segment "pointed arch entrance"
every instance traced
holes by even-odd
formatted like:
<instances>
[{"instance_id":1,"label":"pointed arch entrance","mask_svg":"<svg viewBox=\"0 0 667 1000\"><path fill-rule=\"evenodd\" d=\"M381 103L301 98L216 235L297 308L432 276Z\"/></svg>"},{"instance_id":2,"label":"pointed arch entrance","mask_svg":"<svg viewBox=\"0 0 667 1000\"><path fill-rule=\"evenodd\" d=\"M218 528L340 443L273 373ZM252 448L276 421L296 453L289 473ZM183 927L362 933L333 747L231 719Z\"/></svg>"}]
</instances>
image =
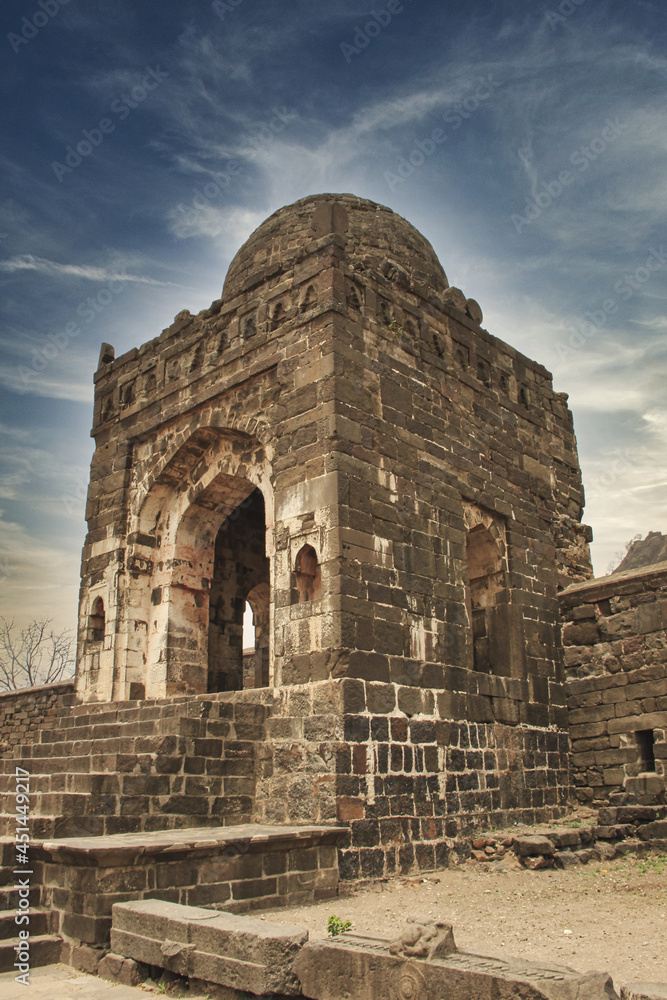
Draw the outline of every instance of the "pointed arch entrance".
<instances>
[{"instance_id":1,"label":"pointed arch entrance","mask_svg":"<svg viewBox=\"0 0 667 1000\"><path fill-rule=\"evenodd\" d=\"M124 668L117 678L118 697L123 697L131 685L148 697L237 689L243 686L242 619L247 594L262 584L266 590L265 666L260 679L269 683L271 651L270 635L273 528L273 495L268 464L261 445L252 436L208 428L195 432L165 464L149 486L133 520L134 531L128 534L127 647L121 655Z\"/></svg>"}]
</instances>

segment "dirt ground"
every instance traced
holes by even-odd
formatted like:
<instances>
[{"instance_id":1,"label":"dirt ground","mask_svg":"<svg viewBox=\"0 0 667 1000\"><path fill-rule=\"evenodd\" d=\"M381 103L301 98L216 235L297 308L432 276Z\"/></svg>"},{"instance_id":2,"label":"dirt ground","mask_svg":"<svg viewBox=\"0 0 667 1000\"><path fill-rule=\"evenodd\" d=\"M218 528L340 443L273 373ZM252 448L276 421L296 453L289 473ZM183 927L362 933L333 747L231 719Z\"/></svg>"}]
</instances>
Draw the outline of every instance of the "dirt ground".
<instances>
[{"instance_id":1,"label":"dirt ground","mask_svg":"<svg viewBox=\"0 0 667 1000\"><path fill-rule=\"evenodd\" d=\"M417 878L387 880L359 889L348 896L305 907L252 914L267 919L296 924L309 930L311 939L327 935L327 919L332 914L351 922L355 931L395 935L409 918L437 918L452 922L458 948L498 956L510 955L537 962L566 965L580 971L603 970L611 974L619 994L621 985L634 981L667 982L667 855L652 855L643 859L632 857L604 862L591 862L575 869L531 871L516 867L514 859L492 864L465 864Z\"/></svg>"}]
</instances>

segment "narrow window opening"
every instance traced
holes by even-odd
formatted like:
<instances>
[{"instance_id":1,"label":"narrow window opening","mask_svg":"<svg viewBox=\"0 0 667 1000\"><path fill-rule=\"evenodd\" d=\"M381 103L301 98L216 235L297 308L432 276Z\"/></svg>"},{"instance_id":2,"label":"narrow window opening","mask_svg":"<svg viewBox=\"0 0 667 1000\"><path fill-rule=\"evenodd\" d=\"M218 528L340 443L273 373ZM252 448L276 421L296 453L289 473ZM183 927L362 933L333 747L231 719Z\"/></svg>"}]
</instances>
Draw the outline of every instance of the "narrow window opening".
<instances>
[{"instance_id":1,"label":"narrow window opening","mask_svg":"<svg viewBox=\"0 0 667 1000\"><path fill-rule=\"evenodd\" d=\"M469 354L468 349L459 345L455 349L455 358L458 365L463 369L467 369L469 365Z\"/></svg>"},{"instance_id":2,"label":"narrow window opening","mask_svg":"<svg viewBox=\"0 0 667 1000\"><path fill-rule=\"evenodd\" d=\"M279 302L276 306L273 312L271 322L271 330L274 331L286 320L286 313L282 303Z\"/></svg>"},{"instance_id":3,"label":"narrow window opening","mask_svg":"<svg viewBox=\"0 0 667 1000\"><path fill-rule=\"evenodd\" d=\"M380 312L381 320L386 326L390 325L393 320L393 311L388 301L382 299L380 302Z\"/></svg>"},{"instance_id":4,"label":"narrow window opening","mask_svg":"<svg viewBox=\"0 0 667 1000\"><path fill-rule=\"evenodd\" d=\"M321 595L321 572L316 553L313 547L305 544L297 556L295 564L293 594L293 603L302 603L319 599Z\"/></svg>"},{"instance_id":5,"label":"narrow window opening","mask_svg":"<svg viewBox=\"0 0 667 1000\"><path fill-rule=\"evenodd\" d=\"M256 636L256 630L253 612L251 605L246 600L243 618L243 652L244 656L250 653L254 654L255 650Z\"/></svg>"},{"instance_id":6,"label":"narrow window opening","mask_svg":"<svg viewBox=\"0 0 667 1000\"><path fill-rule=\"evenodd\" d=\"M205 355L204 345L200 342L197 346L191 362L190 371L191 373L204 365Z\"/></svg>"},{"instance_id":7,"label":"narrow window opening","mask_svg":"<svg viewBox=\"0 0 667 1000\"><path fill-rule=\"evenodd\" d=\"M487 362L481 359L477 363L477 378L485 387L490 387L491 383L490 368Z\"/></svg>"},{"instance_id":8,"label":"narrow window opening","mask_svg":"<svg viewBox=\"0 0 667 1000\"><path fill-rule=\"evenodd\" d=\"M123 406L129 406L134 403L135 395L135 381L130 381L123 385L120 390L120 401Z\"/></svg>"},{"instance_id":9,"label":"narrow window opening","mask_svg":"<svg viewBox=\"0 0 667 1000\"><path fill-rule=\"evenodd\" d=\"M313 286L311 284L307 289L306 293L300 305L300 312L304 313L313 308L314 308L317 303L317 297Z\"/></svg>"},{"instance_id":10,"label":"narrow window opening","mask_svg":"<svg viewBox=\"0 0 667 1000\"><path fill-rule=\"evenodd\" d=\"M256 335L257 331L256 323L254 317L250 315L245 321L243 328L243 336L245 340L250 339Z\"/></svg>"},{"instance_id":11,"label":"narrow window opening","mask_svg":"<svg viewBox=\"0 0 667 1000\"><path fill-rule=\"evenodd\" d=\"M354 286L350 285L348 288L347 301L347 306L355 311L361 311L361 303L358 292Z\"/></svg>"},{"instance_id":12,"label":"narrow window opening","mask_svg":"<svg viewBox=\"0 0 667 1000\"><path fill-rule=\"evenodd\" d=\"M105 614L104 603L101 597L97 597L93 603L91 612L88 618L87 629L87 638L88 642L103 642L105 630Z\"/></svg>"},{"instance_id":13,"label":"narrow window opening","mask_svg":"<svg viewBox=\"0 0 667 1000\"><path fill-rule=\"evenodd\" d=\"M511 645L508 641L510 629L503 558L497 543L488 529L481 523L468 532L466 543L468 571L468 585L466 589L466 600L472 633L473 669L481 672L509 673L511 669Z\"/></svg>"},{"instance_id":14,"label":"narrow window opening","mask_svg":"<svg viewBox=\"0 0 667 1000\"><path fill-rule=\"evenodd\" d=\"M638 731L635 733L639 754L642 772L655 772L656 768L655 764L654 745L654 731L650 729Z\"/></svg>"}]
</instances>

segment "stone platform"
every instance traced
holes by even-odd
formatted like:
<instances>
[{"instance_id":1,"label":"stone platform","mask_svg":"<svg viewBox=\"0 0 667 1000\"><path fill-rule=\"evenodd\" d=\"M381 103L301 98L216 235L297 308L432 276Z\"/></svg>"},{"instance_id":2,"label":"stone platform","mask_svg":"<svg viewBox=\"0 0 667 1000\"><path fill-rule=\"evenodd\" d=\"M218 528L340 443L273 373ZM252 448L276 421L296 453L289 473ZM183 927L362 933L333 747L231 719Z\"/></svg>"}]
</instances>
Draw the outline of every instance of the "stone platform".
<instances>
[{"instance_id":1,"label":"stone platform","mask_svg":"<svg viewBox=\"0 0 667 1000\"><path fill-rule=\"evenodd\" d=\"M338 886L337 845L348 831L339 827L246 825L242 826L168 831L46 841L32 845L31 856L34 873L32 884L33 915L47 914L51 945L63 938L61 959L84 969L93 962L95 954L84 960L82 951L94 949L98 960L108 947L113 903L131 900L154 899L237 912L282 905L296 905L336 895ZM12 841L2 845L6 874L11 872ZM5 904L8 917L16 905L8 878ZM45 961L58 960L52 947ZM4 943L11 949L12 939Z\"/></svg>"}]
</instances>

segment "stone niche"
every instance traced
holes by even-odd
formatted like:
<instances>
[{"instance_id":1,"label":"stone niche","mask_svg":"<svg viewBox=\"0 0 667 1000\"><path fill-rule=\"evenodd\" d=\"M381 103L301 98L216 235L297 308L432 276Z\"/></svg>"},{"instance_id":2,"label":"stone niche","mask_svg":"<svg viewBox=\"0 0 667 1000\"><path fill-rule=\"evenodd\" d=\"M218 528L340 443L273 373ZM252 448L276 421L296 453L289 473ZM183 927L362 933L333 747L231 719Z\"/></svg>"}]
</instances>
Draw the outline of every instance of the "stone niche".
<instances>
[{"instance_id":1,"label":"stone niche","mask_svg":"<svg viewBox=\"0 0 667 1000\"><path fill-rule=\"evenodd\" d=\"M195 317L185 310L159 337L119 358L104 344L95 378L94 440L80 598L77 691L82 702L114 702L265 690L273 738L298 746L296 772L323 770L335 784L336 815L371 823L363 848L378 847L380 817L394 821L393 843L443 837L446 815L484 813L498 823L519 812L525 820L563 808L570 795L558 591L590 576L589 531L582 523L583 494L571 414L546 369L484 331L479 304L451 286L430 244L407 222L385 207L348 195L317 195L279 210L257 229L230 263L221 298ZM301 809L278 781L284 754L264 784L286 823ZM255 649L244 649L242 619L247 604L254 615ZM312 719L313 699L330 707Z\"/></svg>"}]
</instances>

